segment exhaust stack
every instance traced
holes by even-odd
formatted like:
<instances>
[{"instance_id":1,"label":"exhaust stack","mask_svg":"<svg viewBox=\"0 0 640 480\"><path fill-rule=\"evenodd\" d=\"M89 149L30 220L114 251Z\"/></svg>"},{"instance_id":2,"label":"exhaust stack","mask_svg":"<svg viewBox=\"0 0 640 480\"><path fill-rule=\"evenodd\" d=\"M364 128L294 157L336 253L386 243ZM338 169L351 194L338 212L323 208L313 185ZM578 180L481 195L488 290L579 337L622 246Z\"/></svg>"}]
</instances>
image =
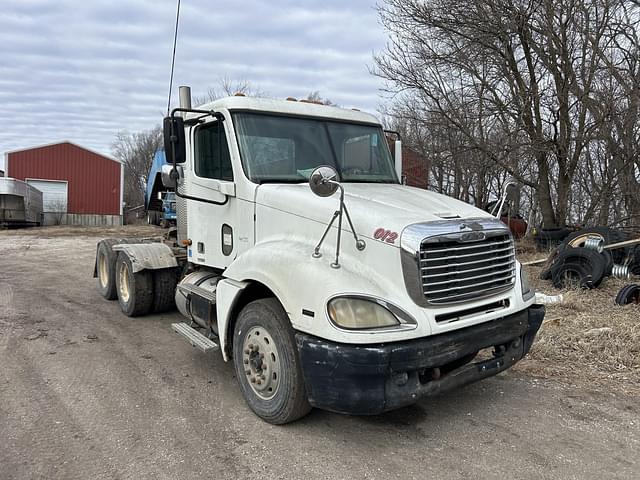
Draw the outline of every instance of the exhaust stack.
<instances>
[{"instance_id":1,"label":"exhaust stack","mask_svg":"<svg viewBox=\"0 0 640 480\"><path fill-rule=\"evenodd\" d=\"M179 104L180 108L192 109L191 92L191 88L188 86L179 86Z\"/></svg>"}]
</instances>

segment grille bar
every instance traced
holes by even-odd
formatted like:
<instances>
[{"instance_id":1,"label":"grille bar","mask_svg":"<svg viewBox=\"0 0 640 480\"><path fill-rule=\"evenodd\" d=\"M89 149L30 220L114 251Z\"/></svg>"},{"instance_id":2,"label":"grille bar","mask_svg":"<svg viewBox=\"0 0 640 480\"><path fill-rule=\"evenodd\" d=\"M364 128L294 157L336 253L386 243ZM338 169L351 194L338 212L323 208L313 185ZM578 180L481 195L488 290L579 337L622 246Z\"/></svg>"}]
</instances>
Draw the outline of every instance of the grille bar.
<instances>
[{"instance_id":1,"label":"grille bar","mask_svg":"<svg viewBox=\"0 0 640 480\"><path fill-rule=\"evenodd\" d=\"M458 250L464 250L482 247L489 247L495 245L510 245L510 240L505 240L492 243L484 243L481 245L475 245L453 246L442 249L429 249L429 253L434 253L447 252L453 250L457 251Z\"/></svg>"},{"instance_id":2,"label":"grille bar","mask_svg":"<svg viewBox=\"0 0 640 480\"><path fill-rule=\"evenodd\" d=\"M441 257L431 258L424 258L420 261L441 261L444 259L464 258L482 255L496 252L513 251L513 247L514 246L510 245L503 248L491 250L490 252L471 253L459 255L449 255ZM449 249L445 251L450 251Z\"/></svg>"},{"instance_id":3,"label":"grille bar","mask_svg":"<svg viewBox=\"0 0 640 480\"><path fill-rule=\"evenodd\" d=\"M486 281L480 282L474 282L470 285L466 285L452 286L444 289L434 290L428 290L428 286L434 285L434 283L428 284L423 284L425 287L425 294L428 295L436 294L437 293L448 292L452 290L457 290L475 288L476 286L489 284L498 282L509 279L513 276L510 271L505 275L498 278L493 278ZM456 280L452 280L451 283L458 281L464 281L486 277L487 275L483 275L481 276L471 277L468 279ZM489 275L494 275L494 273L490 273ZM444 282L440 282L441 284Z\"/></svg>"},{"instance_id":4,"label":"grille bar","mask_svg":"<svg viewBox=\"0 0 640 480\"><path fill-rule=\"evenodd\" d=\"M423 294L428 303L435 304L455 303L486 297L513 287L516 268L514 247L510 232L500 229L484 232L486 236L483 240L468 242L462 241L462 234L448 234L427 238L421 242L419 263Z\"/></svg>"},{"instance_id":5,"label":"grille bar","mask_svg":"<svg viewBox=\"0 0 640 480\"><path fill-rule=\"evenodd\" d=\"M514 258L514 253L510 253L500 256L494 257L490 257L483 259L466 262L456 263L448 263L444 265L434 266L426 266L422 267L422 270L433 269L440 269L452 267L457 267L476 264L480 263L484 263L496 260L500 260L506 258ZM435 276L437 275L431 274L429 276ZM469 271L466 268L465 271Z\"/></svg>"},{"instance_id":6,"label":"grille bar","mask_svg":"<svg viewBox=\"0 0 640 480\"><path fill-rule=\"evenodd\" d=\"M469 294L465 293L463 294L459 294L442 297L436 300L430 299L429 302L433 304L444 304L460 302L467 300L469 300ZM500 293L506 290L511 287L497 286L478 290L474 292L475 298L483 298L495 294Z\"/></svg>"},{"instance_id":7,"label":"grille bar","mask_svg":"<svg viewBox=\"0 0 640 480\"><path fill-rule=\"evenodd\" d=\"M484 274L461 278L449 279L444 281L436 282L430 282L422 284L425 287L429 287L435 285L443 285L455 283L466 282L471 281L476 279L480 279L489 276L494 276L498 273L505 273L503 272L498 272L492 271ZM430 291L429 293L434 293Z\"/></svg>"}]
</instances>

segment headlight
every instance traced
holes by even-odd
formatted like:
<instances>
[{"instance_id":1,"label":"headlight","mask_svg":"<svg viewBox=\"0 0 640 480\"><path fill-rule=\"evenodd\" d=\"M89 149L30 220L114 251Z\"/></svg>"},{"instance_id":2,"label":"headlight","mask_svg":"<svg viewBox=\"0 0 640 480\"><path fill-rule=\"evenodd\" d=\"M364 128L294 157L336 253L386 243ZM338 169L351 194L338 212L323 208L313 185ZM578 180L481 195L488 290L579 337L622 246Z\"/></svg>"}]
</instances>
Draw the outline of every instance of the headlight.
<instances>
[{"instance_id":1,"label":"headlight","mask_svg":"<svg viewBox=\"0 0 640 480\"><path fill-rule=\"evenodd\" d=\"M403 324L415 325L415 321L406 314L397 308L383 301L372 298L356 297L337 297L330 300L327 307L329 316L333 323L339 327L347 329L371 329L393 327Z\"/></svg>"},{"instance_id":2,"label":"headlight","mask_svg":"<svg viewBox=\"0 0 640 480\"><path fill-rule=\"evenodd\" d=\"M522 292L523 300L527 301L532 298L536 294L530 283L529 277L525 270L521 266L520 272L520 276Z\"/></svg>"}]
</instances>

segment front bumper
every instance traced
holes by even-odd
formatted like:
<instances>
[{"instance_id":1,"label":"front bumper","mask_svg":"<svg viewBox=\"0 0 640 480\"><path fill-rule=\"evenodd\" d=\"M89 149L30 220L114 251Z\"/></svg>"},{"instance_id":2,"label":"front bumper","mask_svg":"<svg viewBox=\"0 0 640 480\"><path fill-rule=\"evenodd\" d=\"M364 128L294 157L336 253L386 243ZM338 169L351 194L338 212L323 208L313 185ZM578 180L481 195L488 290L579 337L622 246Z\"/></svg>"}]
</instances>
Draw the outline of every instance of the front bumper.
<instances>
[{"instance_id":1,"label":"front bumper","mask_svg":"<svg viewBox=\"0 0 640 480\"><path fill-rule=\"evenodd\" d=\"M371 345L339 344L302 333L295 334L302 365L309 401L313 406L335 412L353 414L377 414L415 403L419 398L434 395L496 374L512 366L528 352L544 317L544 305L534 305L527 309L503 318L429 337L401 342ZM459 366L476 351L495 346L494 357Z\"/></svg>"}]
</instances>

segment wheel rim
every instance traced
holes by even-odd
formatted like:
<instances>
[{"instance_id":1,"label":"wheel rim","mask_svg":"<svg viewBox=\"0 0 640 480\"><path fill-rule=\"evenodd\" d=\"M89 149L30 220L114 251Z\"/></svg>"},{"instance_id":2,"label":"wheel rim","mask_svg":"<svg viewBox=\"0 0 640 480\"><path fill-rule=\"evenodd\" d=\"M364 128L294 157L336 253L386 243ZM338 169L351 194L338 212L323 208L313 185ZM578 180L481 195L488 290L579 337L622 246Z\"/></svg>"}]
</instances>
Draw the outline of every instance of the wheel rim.
<instances>
[{"instance_id":1,"label":"wheel rim","mask_svg":"<svg viewBox=\"0 0 640 480\"><path fill-rule=\"evenodd\" d=\"M130 297L130 288L128 270L127 266L124 262L119 265L118 275L119 279L118 286L119 294L122 301L126 303Z\"/></svg>"},{"instance_id":2,"label":"wheel rim","mask_svg":"<svg viewBox=\"0 0 640 480\"><path fill-rule=\"evenodd\" d=\"M602 242L606 242L603 236L597 233L585 233L587 234L579 235L567 243L574 248L584 247L586 241L591 238L598 239L602 240Z\"/></svg>"},{"instance_id":3,"label":"wheel rim","mask_svg":"<svg viewBox=\"0 0 640 480\"><path fill-rule=\"evenodd\" d=\"M280 381L280 359L278 350L272 337L266 329L262 327L252 327L245 337L243 344L243 366L248 383L256 395L264 399L268 399L274 396L278 389Z\"/></svg>"},{"instance_id":4,"label":"wheel rim","mask_svg":"<svg viewBox=\"0 0 640 480\"><path fill-rule=\"evenodd\" d=\"M108 279L109 273L108 275L107 261L106 257L103 253L99 255L98 268L99 280L102 287L106 288L108 283Z\"/></svg>"}]
</instances>

